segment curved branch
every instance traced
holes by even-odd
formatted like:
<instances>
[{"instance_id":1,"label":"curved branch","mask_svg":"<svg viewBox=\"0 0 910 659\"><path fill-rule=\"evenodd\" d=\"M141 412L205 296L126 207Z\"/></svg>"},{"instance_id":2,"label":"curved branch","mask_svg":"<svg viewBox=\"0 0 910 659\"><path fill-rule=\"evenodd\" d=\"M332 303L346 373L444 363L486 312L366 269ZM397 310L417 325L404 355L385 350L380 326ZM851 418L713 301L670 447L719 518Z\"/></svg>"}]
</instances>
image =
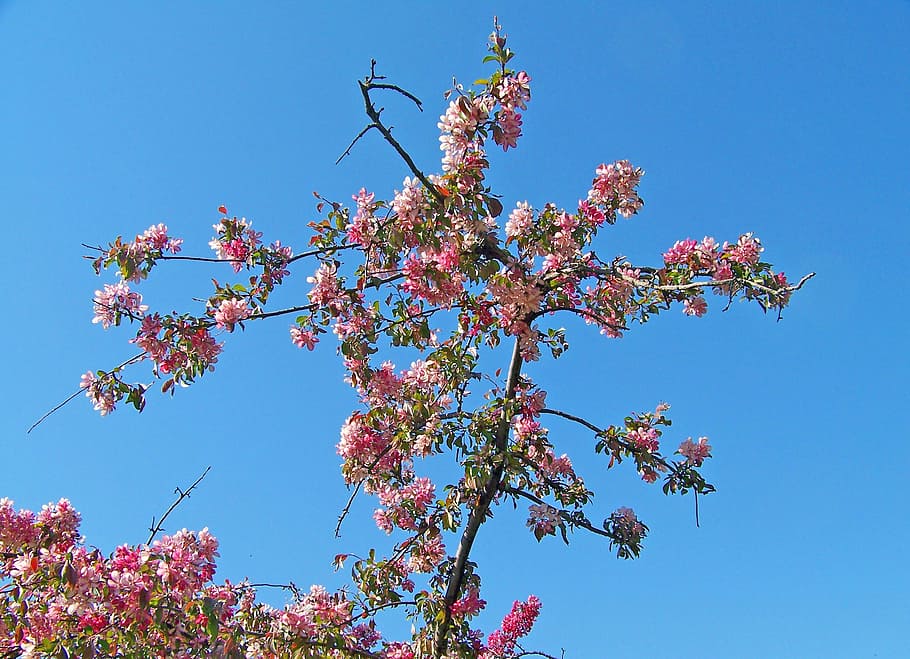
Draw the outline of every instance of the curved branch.
<instances>
[{"instance_id":1,"label":"curved branch","mask_svg":"<svg viewBox=\"0 0 910 659\"><path fill-rule=\"evenodd\" d=\"M582 418L562 411L549 408L544 408L540 410L540 414L548 414L560 417L581 424L596 434L601 434L605 432L605 430L598 427Z\"/></svg>"},{"instance_id":2,"label":"curved branch","mask_svg":"<svg viewBox=\"0 0 910 659\"><path fill-rule=\"evenodd\" d=\"M340 162L351 150L358 140L364 136L369 130L374 128L380 132L386 142L390 144L406 164L412 173L424 186L437 202L441 203L445 200L430 180L417 166L410 155L392 135L391 129L384 124L381 119L382 109L376 108L371 97L370 92L375 89L384 89L398 92L414 102L421 111L423 105L416 96L395 85L374 82L383 78L375 74L376 60L371 60L370 74L363 81L357 81L363 98L365 111L371 122L362 130L336 162Z\"/></svg>"}]
</instances>

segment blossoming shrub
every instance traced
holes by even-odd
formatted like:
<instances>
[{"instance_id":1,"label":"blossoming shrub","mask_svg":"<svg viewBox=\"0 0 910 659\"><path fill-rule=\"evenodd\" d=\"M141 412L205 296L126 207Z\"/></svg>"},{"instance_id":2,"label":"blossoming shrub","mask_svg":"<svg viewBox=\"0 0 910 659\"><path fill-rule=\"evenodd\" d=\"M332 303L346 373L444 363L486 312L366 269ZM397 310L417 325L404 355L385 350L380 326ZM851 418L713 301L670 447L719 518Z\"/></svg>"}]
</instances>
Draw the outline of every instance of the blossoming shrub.
<instances>
[{"instance_id":1,"label":"blossoming shrub","mask_svg":"<svg viewBox=\"0 0 910 659\"><path fill-rule=\"evenodd\" d=\"M635 265L623 257L602 259L593 248L598 233L617 221L634 217L644 205L637 189L644 171L625 160L599 165L573 208L519 200L508 213L488 184L488 146L515 149L522 134L522 115L531 99L530 75L509 68L513 55L497 25L490 43L491 75L471 89L456 87L439 122L442 163L438 174L425 174L390 132L373 102L376 93L411 94L372 73L359 83L369 123L361 134L377 131L402 158L409 173L389 200L361 188L351 207L319 198L310 245L296 253L278 241L267 244L249 222L221 208L211 248L238 281L217 282L200 312L152 312L135 289L160 262L177 259L181 244L159 223L132 240L99 247L94 270L112 269L120 278L94 294L95 321L105 328L132 323L138 355L117 367L84 374L81 385L97 411L106 415L124 401L142 410L147 386L126 380L126 367L146 361L165 392L190 384L216 366L225 334L267 318L289 317L292 344L312 351L334 333L349 382L362 402L343 423L337 448L343 477L354 491L376 496L375 524L394 539L390 550L357 557L338 555L336 566L350 564L352 587L331 594L316 585L280 611L256 602L252 585L213 582L217 544L207 531L179 533L139 547L119 547L109 558L85 546L78 536L78 516L65 500L34 515L0 502L0 649L6 656L253 657L516 657L541 608L536 596L516 602L499 629L484 635L471 621L485 607L480 574L469 555L492 506L522 502L529 510L527 525L537 539L583 530L603 536L623 559L638 556L648 528L627 506L597 520L591 512L595 495L568 455L557 455L543 420L549 415L575 422L610 468L628 461L646 483L661 482L665 493L713 492L699 471L712 451L706 438L686 438L666 450L667 404L632 414L609 426L547 406L545 389L522 372L522 365L548 354L557 359L569 346L558 316L576 315L605 337L616 338L674 306L691 317L705 314L711 290L724 305L739 297L779 312L797 288L762 259L763 246L751 233L726 242L687 239L670 246L657 266ZM302 267L309 286L308 298L292 308L272 309L269 294ZM399 607L415 624L410 639L385 640L376 629L375 613ZM440 485L421 472L423 457L446 454L458 473ZM483 371L504 341L513 345L497 371ZM406 367L391 362L397 349L417 357Z\"/></svg>"}]
</instances>

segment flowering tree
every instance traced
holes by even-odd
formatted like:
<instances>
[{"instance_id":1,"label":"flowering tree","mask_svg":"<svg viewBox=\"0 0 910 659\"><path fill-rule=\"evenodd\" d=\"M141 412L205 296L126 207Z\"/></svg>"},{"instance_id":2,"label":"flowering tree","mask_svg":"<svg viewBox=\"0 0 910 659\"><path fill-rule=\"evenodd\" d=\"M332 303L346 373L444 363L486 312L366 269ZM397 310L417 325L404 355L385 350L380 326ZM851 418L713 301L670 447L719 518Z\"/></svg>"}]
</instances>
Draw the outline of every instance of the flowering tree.
<instances>
[{"instance_id":1,"label":"flowering tree","mask_svg":"<svg viewBox=\"0 0 910 659\"><path fill-rule=\"evenodd\" d=\"M517 146L530 93L530 76L509 67L513 56L497 24L485 60L496 68L472 89L456 88L440 121L441 173L425 174L390 131L374 101L376 93L400 93L420 106L418 98L372 71L359 83L368 123L342 157L368 132L375 131L401 156L409 174L389 201L361 188L351 208L319 197L310 245L298 253L277 241L267 244L250 223L220 207L212 258L180 256L181 244L161 223L130 240L96 248L95 271L114 270L120 280L95 292L93 320L105 329L129 322L138 328L131 341L140 352L114 369L85 373L80 387L103 416L124 402L143 410L148 387L126 380L127 367L146 362L164 391L172 393L214 369L224 344L218 338L262 319L291 317L290 340L309 351L335 333L349 384L358 392L362 405L344 421L337 449L352 500L360 491L378 498L375 525L395 539L388 551L336 557L337 567L350 564L352 585L333 594L316 585L280 611L258 602L251 583L213 582L218 542L207 532L182 531L135 547L122 545L109 558L85 545L78 532L79 516L65 499L34 514L0 499L0 656L236 657L485 657L550 656L521 647L542 606L535 596L516 602L498 629L484 635L471 621L483 608L481 576L470 552L493 507L508 503L528 505L527 526L538 540L581 530L602 536L622 559L637 557L648 529L630 508L620 508L602 520L592 518L593 493L566 455L556 455L542 420L551 415L576 423L609 468L629 462L647 484L660 482L665 494L706 494L715 490L699 473L712 448L705 437L685 439L669 452L661 446L669 405L632 413L616 425L605 425L547 405L545 389L521 371L545 352L558 359L569 345L557 317L572 313L610 339L672 307L694 317L707 313L709 290L726 306L738 297L779 313L811 274L794 285L762 259L762 243L749 233L732 242L682 240L667 249L659 266L636 265L622 257L603 259L593 248L599 229L639 213L643 202L636 190L643 172L625 160L600 165L585 196L571 212L549 202L537 208L520 201L508 214L487 183L489 140L506 151ZM161 262L181 259L225 262L236 278L215 284L202 310L178 314L151 311L135 288ZM312 287L300 306L270 308L270 294L302 266ZM411 639L386 641L377 630L377 613L400 608L415 624ZM450 457L456 475L445 484L421 475L421 459L442 454ZM403 368L384 358L398 352L411 366Z\"/></svg>"}]
</instances>

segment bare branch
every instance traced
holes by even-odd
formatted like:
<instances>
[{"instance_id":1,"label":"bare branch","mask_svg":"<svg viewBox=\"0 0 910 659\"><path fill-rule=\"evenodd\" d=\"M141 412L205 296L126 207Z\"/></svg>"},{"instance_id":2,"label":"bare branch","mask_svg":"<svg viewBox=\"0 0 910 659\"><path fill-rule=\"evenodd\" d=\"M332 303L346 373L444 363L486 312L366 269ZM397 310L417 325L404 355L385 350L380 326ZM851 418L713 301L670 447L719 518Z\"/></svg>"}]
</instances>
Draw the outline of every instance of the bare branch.
<instances>
[{"instance_id":1,"label":"bare branch","mask_svg":"<svg viewBox=\"0 0 910 659\"><path fill-rule=\"evenodd\" d=\"M50 416L63 407L86 390L82 387L74 392L61 402L55 406L43 415L35 422L30 426L26 432L28 434Z\"/></svg>"},{"instance_id":2,"label":"bare branch","mask_svg":"<svg viewBox=\"0 0 910 659\"><path fill-rule=\"evenodd\" d=\"M296 306L274 311L257 313L250 316L245 320L256 320L279 316L305 311L313 311L318 306L315 304L308 304L310 305Z\"/></svg>"},{"instance_id":3,"label":"bare branch","mask_svg":"<svg viewBox=\"0 0 910 659\"><path fill-rule=\"evenodd\" d=\"M180 487L175 488L175 493L179 495L156 524L154 518L152 520L152 525L149 529L151 534L145 544L150 545L156 535L162 528L163 523L178 505L185 499L189 497L192 490L198 486L210 470L212 466L208 466L190 487L183 491Z\"/></svg>"},{"instance_id":4,"label":"bare branch","mask_svg":"<svg viewBox=\"0 0 910 659\"><path fill-rule=\"evenodd\" d=\"M346 157L350 154L353 148L360 139L371 129L378 127L374 122L366 126L351 142L342 154L338 158L335 162L336 166Z\"/></svg>"},{"instance_id":5,"label":"bare branch","mask_svg":"<svg viewBox=\"0 0 910 659\"><path fill-rule=\"evenodd\" d=\"M444 199L429 179L417 166L410 155L396 139L392 136L391 129L384 124L381 118L382 109L377 109L371 97L370 92L375 89L386 89L398 92L411 100L422 110L422 104L416 96L395 85L374 82L383 78L375 74L375 60L371 60L371 73L363 80L358 82L364 102L364 109L371 122L355 139L342 156L342 159L361 137L372 128L377 129L383 137L396 151L414 175L440 204Z\"/></svg>"},{"instance_id":6,"label":"bare branch","mask_svg":"<svg viewBox=\"0 0 910 659\"><path fill-rule=\"evenodd\" d=\"M374 89L386 89L395 91L413 101L417 107L419 111L423 111L422 103L416 96L397 85L385 83L371 83L371 87ZM373 65L375 66L375 61L373 61ZM373 79L379 79L378 77Z\"/></svg>"},{"instance_id":7,"label":"bare branch","mask_svg":"<svg viewBox=\"0 0 910 659\"><path fill-rule=\"evenodd\" d=\"M363 483L363 480L359 480L356 484L344 507L339 515L334 532L334 537L339 538L340 536L340 530L343 522L348 514L353 503Z\"/></svg>"},{"instance_id":8,"label":"bare branch","mask_svg":"<svg viewBox=\"0 0 910 659\"><path fill-rule=\"evenodd\" d=\"M562 411L549 408L544 408L539 411L543 414L548 414L558 416L580 424L584 426L596 434L601 434L605 431L584 419L582 418Z\"/></svg>"}]
</instances>

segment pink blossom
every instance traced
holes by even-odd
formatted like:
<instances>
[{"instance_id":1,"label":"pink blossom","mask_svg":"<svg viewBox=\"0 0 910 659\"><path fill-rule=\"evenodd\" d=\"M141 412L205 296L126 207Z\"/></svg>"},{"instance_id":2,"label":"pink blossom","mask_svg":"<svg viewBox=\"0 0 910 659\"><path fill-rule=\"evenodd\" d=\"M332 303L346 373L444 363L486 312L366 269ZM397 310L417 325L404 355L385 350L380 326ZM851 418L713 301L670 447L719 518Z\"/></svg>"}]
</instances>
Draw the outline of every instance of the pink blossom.
<instances>
[{"instance_id":1,"label":"pink blossom","mask_svg":"<svg viewBox=\"0 0 910 659\"><path fill-rule=\"evenodd\" d=\"M644 203L635 189L644 173L642 169L636 168L627 160L621 160L610 164L601 164L596 171L596 176L592 183L592 187L588 195L588 200L597 205L605 206L612 212L619 212L622 216L627 218L638 212Z\"/></svg>"},{"instance_id":2,"label":"pink blossom","mask_svg":"<svg viewBox=\"0 0 910 659\"><path fill-rule=\"evenodd\" d=\"M102 417L115 410L116 405L116 399L114 394L109 387L105 387L105 381L96 377L94 373L90 371L82 375L80 379L80 388L86 389L86 396L92 402L94 410L99 412Z\"/></svg>"},{"instance_id":3,"label":"pink blossom","mask_svg":"<svg viewBox=\"0 0 910 659\"><path fill-rule=\"evenodd\" d=\"M504 151L517 146L517 140L521 135L522 115L508 108L504 108L496 114L498 124L495 126L493 131L494 141L502 147Z\"/></svg>"},{"instance_id":4,"label":"pink blossom","mask_svg":"<svg viewBox=\"0 0 910 659\"><path fill-rule=\"evenodd\" d=\"M136 237L134 244L134 248L137 252L149 255L155 251L161 252L168 251L172 253L178 253L181 249L182 239L171 238L167 235L168 229L166 225L160 223L150 227L142 234Z\"/></svg>"},{"instance_id":5,"label":"pink blossom","mask_svg":"<svg viewBox=\"0 0 910 659\"><path fill-rule=\"evenodd\" d=\"M666 252L663 255L664 260L667 265L680 264L686 264L697 249L698 244L695 240L689 239L682 241L676 241L673 246Z\"/></svg>"},{"instance_id":6,"label":"pink blossom","mask_svg":"<svg viewBox=\"0 0 910 659\"><path fill-rule=\"evenodd\" d=\"M452 604L450 608L451 615L460 617L477 615L486 605L486 601L479 597L479 590L476 588L471 588L464 596Z\"/></svg>"},{"instance_id":7,"label":"pink blossom","mask_svg":"<svg viewBox=\"0 0 910 659\"><path fill-rule=\"evenodd\" d=\"M724 262L720 262L712 274L713 279L717 281L721 281L733 279L734 274L730 265Z\"/></svg>"},{"instance_id":8,"label":"pink blossom","mask_svg":"<svg viewBox=\"0 0 910 659\"><path fill-rule=\"evenodd\" d=\"M701 466L705 459L711 456L711 446L708 442L707 437L699 437L697 443L693 443L691 437L681 443L677 451L681 455L687 458L687 463L696 466Z\"/></svg>"},{"instance_id":9,"label":"pink blossom","mask_svg":"<svg viewBox=\"0 0 910 659\"><path fill-rule=\"evenodd\" d=\"M411 234L421 223L421 213L424 200L419 181L406 177L403 182L403 190L396 193L391 207L398 217L394 226L405 235L405 244L412 246L417 243Z\"/></svg>"},{"instance_id":10,"label":"pink blossom","mask_svg":"<svg viewBox=\"0 0 910 659\"><path fill-rule=\"evenodd\" d=\"M515 108L526 109L527 103L530 99L530 85L531 77L524 71L520 71L510 76L503 78L499 86L494 92L503 108L513 109Z\"/></svg>"},{"instance_id":11,"label":"pink blossom","mask_svg":"<svg viewBox=\"0 0 910 659\"><path fill-rule=\"evenodd\" d=\"M246 301L235 298L231 298L222 301L217 311L213 314L217 327L227 329L227 331L232 332L235 324L250 317L252 312Z\"/></svg>"},{"instance_id":12,"label":"pink blossom","mask_svg":"<svg viewBox=\"0 0 910 659\"><path fill-rule=\"evenodd\" d=\"M443 171L447 173L454 173L462 163L468 151L481 148L475 141L475 135L478 125L489 117L489 99L479 96L471 100L464 96L460 96L451 102L444 115L440 117L438 127L442 133L439 139L440 143L440 149L445 153L442 160L443 166Z\"/></svg>"},{"instance_id":13,"label":"pink blossom","mask_svg":"<svg viewBox=\"0 0 910 659\"><path fill-rule=\"evenodd\" d=\"M754 265L758 263L763 248L759 240L750 233L741 235L736 245L729 245L725 244L724 250L732 261L745 265Z\"/></svg>"},{"instance_id":14,"label":"pink blossom","mask_svg":"<svg viewBox=\"0 0 910 659\"><path fill-rule=\"evenodd\" d=\"M312 277L307 277L307 282L313 284L313 288L308 294L309 299L315 304L321 306L325 306L337 310L340 308L338 299L341 294L341 286L336 274L337 270L335 264L322 263Z\"/></svg>"},{"instance_id":15,"label":"pink blossom","mask_svg":"<svg viewBox=\"0 0 910 659\"><path fill-rule=\"evenodd\" d=\"M252 229L252 223L243 218L230 218L224 217L219 224L212 225L218 235L210 241L209 245L215 251L217 258L230 261L234 271L239 272L245 264L250 265L250 255L259 247L262 234Z\"/></svg>"},{"instance_id":16,"label":"pink blossom","mask_svg":"<svg viewBox=\"0 0 910 659\"><path fill-rule=\"evenodd\" d=\"M298 327L290 327L290 336L293 343L299 348L306 348L312 351L319 340L314 331L302 329Z\"/></svg>"},{"instance_id":17,"label":"pink blossom","mask_svg":"<svg viewBox=\"0 0 910 659\"><path fill-rule=\"evenodd\" d=\"M432 573L446 557L446 549L440 534L434 534L428 537L426 535L422 536L422 540L416 543L411 551L411 555L408 561L408 567L411 571L421 573Z\"/></svg>"},{"instance_id":18,"label":"pink blossom","mask_svg":"<svg viewBox=\"0 0 910 659\"><path fill-rule=\"evenodd\" d=\"M627 431L627 439L637 447L648 452L655 452L659 450L659 433L655 428L648 426L644 426Z\"/></svg>"},{"instance_id":19,"label":"pink blossom","mask_svg":"<svg viewBox=\"0 0 910 659\"><path fill-rule=\"evenodd\" d=\"M94 300L94 314L93 323L101 323L103 328L107 329L112 325L119 325L121 316L125 314L132 319L142 317L149 306L141 304L142 300L141 294L131 291L128 285L122 281L114 285L105 284L103 290L96 290Z\"/></svg>"},{"instance_id":20,"label":"pink blossom","mask_svg":"<svg viewBox=\"0 0 910 659\"><path fill-rule=\"evenodd\" d=\"M372 243L374 237L373 216L376 205L374 202L375 197L375 193L368 193L365 188L361 188L358 194L353 196L357 206L357 211L352 219L348 224L346 228L348 240L353 243L366 247Z\"/></svg>"},{"instance_id":21,"label":"pink blossom","mask_svg":"<svg viewBox=\"0 0 910 659\"><path fill-rule=\"evenodd\" d=\"M562 521L558 511L551 506L543 504L532 504L529 508L529 517L525 525L533 529L538 533L543 534L552 534Z\"/></svg>"},{"instance_id":22,"label":"pink blossom","mask_svg":"<svg viewBox=\"0 0 910 659\"><path fill-rule=\"evenodd\" d=\"M707 303L702 296L695 296L697 297L686 299L684 302L684 313L687 315L699 317L703 316L707 311Z\"/></svg>"},{"instance_id":23,"label":"pink blossom","mask_svg":"<svg viewBox=\"0 0 910 659\"><path fill-rule=\"evenodd\" d=\"M505 226L505 233L510 238L519 238L526 234L531 229L533 221L533 211L527 202L519 202L516 207L510 214Z\"/></svg>"},{"instance_id":24,"label":"pink blossom","mask_svg":"<svg viewBox=\"0 0 910 659\"><path fill-rule=\"evenodd\" d=\"M409 644L398 642L387 644L379 656L383 659L414 659L417 657Z\"/></svg>"}]
</instances>

